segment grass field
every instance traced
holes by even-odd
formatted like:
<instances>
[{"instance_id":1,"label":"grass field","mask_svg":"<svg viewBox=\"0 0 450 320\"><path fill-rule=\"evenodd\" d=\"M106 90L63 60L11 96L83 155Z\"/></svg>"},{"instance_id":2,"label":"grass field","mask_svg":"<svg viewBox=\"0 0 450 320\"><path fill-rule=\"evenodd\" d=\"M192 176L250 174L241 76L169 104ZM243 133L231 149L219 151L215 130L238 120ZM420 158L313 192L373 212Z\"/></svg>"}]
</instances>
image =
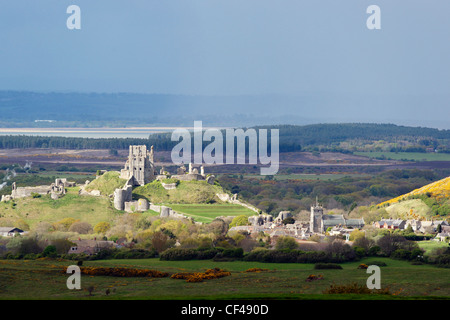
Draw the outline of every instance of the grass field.
<instances>
[{"instance_id":1,"label":"grass field","mask_svg":"<svg viewBox=\"0 0 450 320\"><path fill-rule=\"evenodd\" d=\"M391 152L354 152L354 155L365 156L371 158L376 158L380 159L380 158L396 160L402 160L423 161L450 161L450 154L442 153L431 153L397 152L399 153Z\"/></svg>"},{"instance_id":2,"label":"grass field","mask_svg":"<svg viewBox=\"0 0 450 320\"><path fill-rule=\"evenodd\" d=\"M384 261L387 265L381 268L381 287L389 289L390 295L360 295L356 294L336 295L322 293L333 284L346 284L357 283L364 286L369 276L365 270L357 268L360 263L370 264L372 259L342 264L343 270L314 270L313 264L290 264L245 262L241 261L230 262L198 261L162 261L158 259L85 261L84 266L120 267L153 269L170 273L194 271L201 271L216 267L230 271L232 276L196 283L188 283L184 280L165 278L131 278L103 276L81 276L81 290L69 290L66 286L68 275L61 271L62 267L72 265L75 261L17 260L0 260L0 299L155 299L255 299L259 298L290 299L385 299L411 298L418 299L440 298L450 299L450 269L441 269L427 265L412 265L404 261L398 261L385 258L375 258ZM306 283L306 278L312 274L322 274L324 279ZM269 270L257 273L248 273L244 270L255 267ZM85 289L94 286L93 297L89 296ZM111 294L107 296L105 291L111 289Z\"/></svg>"},{"instance_id":3,"label":"grass field","mask_svg":"<svg viewBox=\"0 0 450 320\"><path fill-rule=\"evenodd\" d=\"M431 240L427 240L429 241L419 241L417 242L420 248L425 250L427 252L424 254L429 254L433 252L431 251L441 248L445 248L449 247L449 244L446 242L437 241Z\"/></svg>"},{"instance_id":4,"label":"grass field","mask_svg":"<svg viewBox=\"0 0 450 320\"><path fill-rule=\"evenodd\" d=\"M173 204L169 206L174 210L178 212L186 215L192 217L195 221L207 223L213 221L216 217L223 216L233 216L244 215L248 216L255 215L255 212L242 206L235 204Z\"/></svg>"},{"instance_id":5,"label":"grass field","mask_svg":"<svg viewBox=\"0 0 450 320\"><path fill-rule=\"evenodd\" d=\"M44 221L52 223L68 217L87 222L93 226L99 222L104 221L110 222L114 218L118 211L113 208L108 198L104 197L82 196L78 195L79 187L67 188L67 192L65 196L56 200L52 200L49 195L38 198L24 198L16 199L14 207L11 202L4 202L0 203L0 212L2 219L10 220L14 225L18 219L24 221L32 228L37 222Z\"/></svg>"}]
</instances>

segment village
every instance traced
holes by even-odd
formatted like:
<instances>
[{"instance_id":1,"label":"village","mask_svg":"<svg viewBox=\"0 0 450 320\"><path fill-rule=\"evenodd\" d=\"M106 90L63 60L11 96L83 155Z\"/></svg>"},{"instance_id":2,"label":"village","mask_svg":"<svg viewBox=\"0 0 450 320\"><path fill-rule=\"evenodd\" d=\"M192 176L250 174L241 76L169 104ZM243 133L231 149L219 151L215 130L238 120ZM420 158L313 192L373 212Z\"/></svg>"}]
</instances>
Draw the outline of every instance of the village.
<instances>
[{"instance_id":1,"label":"village","mask_svg":"<svg viewBox=\"0 0 450 320\"><path fill-rule=\"evenodd\" d=\"M365 230L366 224L363 218L355 219L348 219L344 215L328 214L324 213L324 208L319 202L317 196L315 204L311 206L309 221L296 220L290 211L280 211L277 217L262 212L258 209L238 199L237 194L216 194L222 201L243 206L255 212L243 225L233 226L228 230L228 235L237 232L254 237L263 234L270 237L271 244L275 245L278 238L283 237L290 237L299 243L310 242L313 238L317 241L329 236L341 238L348 242L353 231L358 230ZM128 158L119 176L127 181L123 188L116 189L111 197L113 205L117 210L128 213L143 212L150 210L157 212L162 219L185 219L194 224L202 224L191 217L178 213L167 205L157 205L149 202L145 199L134 200L132 196L133 188L137 186L142 186L152 181L157 180L161 181L164 188L169 190L178 187L172 180L193 181L204 181L210 184L214 184L215 179L214 175L206 175L203 166L196 168L189 162L188 171L183 164L177 170L176 175L170 175L162 168L158 173L155 168L153 156L154 151L152 146L149 151L145 146L130 146ZM435 241L448 241L450 234L450 226L446 220L417 220L383 219L370 224L373 228L393 231L410 229L413 233L433 235ZM12 195L3 196L1 201L6 202L20 198L51 194L51 199L56 200L64 196L68 187L75 187L76 183L61 179L57 179L50 186L26 187L18 187L13 183ZM105 248L112 247L119 248L125 245L123 241L119 243L105 239L100 240L94 239L72 240L76 245L70 248L69 254L83 253L91 255ZM24 235L28 232L14 226L0 228L0 235L4 237L12 237L17 234ZM90 182L86 181L85 185L80 186L79 194L86 196L100 196L100 192L96 189L88 193L85 189ZM168 179L172 179L170 183L162 183ZM173 245L180 246L178 241Z\"/></svg>"}]
</instances>

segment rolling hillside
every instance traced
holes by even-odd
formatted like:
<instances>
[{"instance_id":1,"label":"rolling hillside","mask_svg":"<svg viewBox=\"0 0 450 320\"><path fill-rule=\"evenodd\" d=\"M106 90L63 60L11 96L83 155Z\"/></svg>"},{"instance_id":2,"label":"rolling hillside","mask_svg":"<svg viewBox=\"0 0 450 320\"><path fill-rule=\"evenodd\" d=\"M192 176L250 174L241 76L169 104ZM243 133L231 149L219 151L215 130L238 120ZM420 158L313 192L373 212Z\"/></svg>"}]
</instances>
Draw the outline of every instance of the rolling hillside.
<instances>
[{"instance_id":1,"label":"rolling hillside","mask_svg":"<svg viewBox=\"0 0 450 320\"><path fill-rule=\"evenodd\" d=\"M445 199L449 199L450 195L450 177L445 178L422 187L414 190L408 193L392 199L381 203L377 206L382 206L388 203L391 204L396 203L400 201L411 197L412 196L424 195L428 195L434 198L439 201Z\"/></svg>"},{"instance_id":2,"label":"rolling hillside","mask_svg":"<svg viewBox=\"0 0 450 320\"><path fill-rule=\"evenodd\" d=\"M400 196L378 204L378 207L385 207L389 214L394 217L399 217L407 219L415 219L430 218L436 216L440 218L448 218L450 215L450 177L448 177L429 184Z\"/></svg>"}]
</instances>

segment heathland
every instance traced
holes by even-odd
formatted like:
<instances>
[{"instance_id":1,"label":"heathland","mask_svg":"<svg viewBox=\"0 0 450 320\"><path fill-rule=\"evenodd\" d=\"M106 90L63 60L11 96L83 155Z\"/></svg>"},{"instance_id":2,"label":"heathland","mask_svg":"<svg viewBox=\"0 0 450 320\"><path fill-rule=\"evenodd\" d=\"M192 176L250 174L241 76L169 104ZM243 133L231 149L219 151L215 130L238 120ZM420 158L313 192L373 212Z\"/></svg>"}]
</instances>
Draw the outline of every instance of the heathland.
<instances>
[{"instance_id":1,"label":"heathland","mask_svg":"<svg viewBox=\"0 0 450 320\"><path fill-rule=\"evenodd\" d=\"M112 191L124 183L115 172L123 167L129 143L156 144L156 166L175 174L177 168L170 161L170 144L162 133L143 140L76 139L57 137L2 137L0 155L0 195L10 194L13 180L19 187L51 184L57 178L67 178L80 186L89 180L87 191L100 190L100 196L84 196L79 194L79 187L67 188L67 194L56 201L45 195L0 203L0 226L14 226L29 232L27 236L0 239L1 268L5 271L0 273L0 298L102 299L249 298L294 298L333 299L336 286L350 294L337 297L362 299L383 298L449 298L448 243L431 240L437 233L437 229L421 234L408 230L384 230L374 228L373 222L386 218L396 218L440 221L449 219L448 193L444 193L450 174L450 162L446 157L449 139L447 131L419 130L394 126L345 125L341 127L320 125L300 127L286 127L282 138L279 175L259 176L259 166L247 165L206 166L205 171L216 176L216 184L179 182L175 190L166 190L157 182L135 188L133 198L138 199L143 197L156 204L164 204L194 220L161 218L155 211L127 213L114 209L111 200ZM229 231L230 227L248 223L247 217L257 213L239 205L221 202L216 193L237 194L238 198L275 217L282 211L291 211L294 221L308 221L310 206L318 199L327 213L342 214L349 218L364 218L366 225L362 231L352 231L350 241L328 234L298 244L288 237L273 238L266 234L252 235ZM82 275L83 291L69 291L65 285L67 276L61 269L79 261L94 274L99 267L124 267L134 269L151 269L171 274L183 272L202 272L212 268L222 269L232 274L195 283L169 277L143 278ZM70 255L67 250L79 239L110 240L121 244L121 248L101 251L98 255ZM383 292L366 294L363 288L367 276L364 265L382 262L387 265L381 267ZM315 269L317 264L329 264L340 265L343 269ZM96 179L98 169L109 171ZM381 156L388 153L402 158Z\"/></svg>"}]
</instances>

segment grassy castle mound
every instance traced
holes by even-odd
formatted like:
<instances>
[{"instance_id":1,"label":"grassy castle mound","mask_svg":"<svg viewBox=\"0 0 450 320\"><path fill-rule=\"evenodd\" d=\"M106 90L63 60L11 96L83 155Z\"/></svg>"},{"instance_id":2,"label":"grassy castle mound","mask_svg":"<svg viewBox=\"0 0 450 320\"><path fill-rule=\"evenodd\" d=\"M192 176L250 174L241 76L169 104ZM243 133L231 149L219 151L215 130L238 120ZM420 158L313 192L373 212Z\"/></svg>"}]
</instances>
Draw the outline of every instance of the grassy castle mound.
<instances>
[{"instance_id":1,"label":"grassy castle mound","mask_svg":"<svg viewBox=\"0 0 450 320\"><path fill-rule=\"evenodd\" d=\"M143 186L136 187L133 191L133 195L137 198L145 198L151 202L157 204L210 204L218 202L222 202L217 196L217 194L225 193L221 186L216 184L213 185L209 184L205 181L178 181L176 188L167 190L165 189L160 181L155 180L150 183Z\"/></svg>"},{"instance_id":2,"label":"grassy castle mound","mask_svg":"<svg viewBox=\"0 0 450 320\"><path fill-rule=\"evenodd\" d=\"M99 190L102 195L110 195L114 193L115 189L122 188L125 184L127 180L119 178L120 173L116 171L109 171L98 177L87 185L85 188L86 191L90 192L94 190Z\"/></svg>"}]
</instances>

